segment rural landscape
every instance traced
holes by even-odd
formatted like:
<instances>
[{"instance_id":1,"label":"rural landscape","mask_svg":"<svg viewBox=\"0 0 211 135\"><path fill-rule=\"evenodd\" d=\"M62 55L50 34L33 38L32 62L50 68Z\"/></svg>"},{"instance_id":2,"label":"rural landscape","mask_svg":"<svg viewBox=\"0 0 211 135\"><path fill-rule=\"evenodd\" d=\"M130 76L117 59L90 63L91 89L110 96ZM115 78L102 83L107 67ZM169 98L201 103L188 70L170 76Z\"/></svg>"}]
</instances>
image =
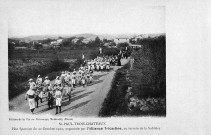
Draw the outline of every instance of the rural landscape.
<instances>
[{"instance_id":1,"label":"rural landscape","mask_svg":"<svg viewBox=\"0 0 211 135\"><path fill-rule=\"evenodd\" d=\"M136 116L166 116L166 36L164 33L152 34L96 34L84 33L86 34L66 35L54 35L38 36L16 37L9 37L8 42L8 47L9 91L9 110L15 112L30 113L28 102L25 98L26 93L30 88L28 80L31 78L34 82L39 74L43 79L47 76L51 84L55 84L56 77L61 75L63 71L70 73L78 72L81 67L86 67L88 71L92 72L92 81L87 81L83 86L79 83L68 85L64 84L63 89L71 89L69 95L63 96L61 103L61 113L58 115L84 117L82 116L105 117L114 117L123 116L127 117ZM42 100L37 101L38 105L36 107L33 114L55 114L55 99L53 102L53 107L49 109L48 106L49 98L44 96ZM95 63L93 69L89 71L89 63L99 58L115 59L113 63L110 61L108 70L101 69L101 71L98 71ZM54 91L53 86L46 91Z\"/></svg>"}]
</instances>

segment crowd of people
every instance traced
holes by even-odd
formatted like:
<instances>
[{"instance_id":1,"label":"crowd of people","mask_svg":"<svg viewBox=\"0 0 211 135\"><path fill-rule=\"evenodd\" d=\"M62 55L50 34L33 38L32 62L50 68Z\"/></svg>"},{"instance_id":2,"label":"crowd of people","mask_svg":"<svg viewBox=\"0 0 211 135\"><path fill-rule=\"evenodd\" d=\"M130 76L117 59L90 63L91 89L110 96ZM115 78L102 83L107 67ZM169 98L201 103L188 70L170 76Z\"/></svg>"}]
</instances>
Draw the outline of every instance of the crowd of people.
<instances>
[{"instance_id":1,"label":"crowd of people","mask_svg":"<svg viewBox=\"0 0 211 135\"><path fill-rule=\"evenodd\" d=\"M120 66L121 64L120 60L122 56L107 56L99 57L98 55L98 57L92 60L88 60L83 63L76 72L75 68L73 72L66 71L62 71L60 76L56 76L55 81L50 81L48 76L47 75L44 79L39 75L38 74L36 81L33 81L33 78L29 79L29 89L26 94L25 99L28 100L31 112L32 114L37 106L38 109L38 105L40 99L41 104L44 97L47 99L49 109L53 107L53 104L55 100L56 102L56 114L61 113L61 105L62 99L66 94L69 98L69 102L71 99L71 92L73 88L83 86L83 87L87 86L93 82L93 73L96 72L106 72L110 71L110 67L116 65Z\"/></svg>"}]
</instances>

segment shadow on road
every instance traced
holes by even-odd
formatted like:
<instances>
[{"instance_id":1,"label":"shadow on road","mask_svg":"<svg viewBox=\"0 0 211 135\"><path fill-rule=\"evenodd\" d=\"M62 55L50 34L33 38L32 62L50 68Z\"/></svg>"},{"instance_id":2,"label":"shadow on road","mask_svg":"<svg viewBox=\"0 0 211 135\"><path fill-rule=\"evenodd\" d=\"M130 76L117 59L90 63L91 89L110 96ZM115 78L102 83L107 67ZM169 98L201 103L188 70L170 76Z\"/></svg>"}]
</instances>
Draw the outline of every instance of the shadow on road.
<instances>
[{"instance_id":1,"label":"shadow on road","mask_svg":"<svg viewBox=\"0 0 211 135\"><path fill-rule=\"evenodd\" d=\"M89 86L90 86L103 82L103 80L98 80L100 81L94 81L93 83L86 85Z\"/></svg>"},{"instance_id":2,"label":"shadow on road","mask_svg":"<svg viewBox=\"0 0 211 135\"><path fill-rule=\"evenodd\" d=\"M72 92L71 96L75 96L75 95L84 91L86 90L84 89L79 91L73 92Z\"/></svg>"},{"instance_id":3,"label":"shadow on road","mask_svg":"<svg viewBox=\"0 0 211 135\"><path fill-rule=\"evenodd\" d=\"M80 93L86 90L84 89L79 91L73 92L71 94L72 99L74 96L76 96L76 94ZM64 101L68 99L69 101L69 98L66 94L65 98L64 96L62 100Z\"/></svg>"},{"instance_id":4,"label":"shadow on road","mask_svg":"<svg viewBox=\"0 0 211 135\"><path fill-rule=\"evenodd\" d=\"M76 109L85 105L90 102L90 100L86 100L88 101L82 102L80 103L75 105L75 106L62 110L62 113L66 111L68 111Z\"/></svg>"},{"instance_id":5,"label":"shadow on road","mask_svg":"<svg viewBox=\"0 0 211 135\"><path fill-rule=\"evenodd\" d=\"M93 76L93 79L96 80L103 76L107 75L108 73L101 75L97 75Z\"/></svg>"},{"instance_id":6,"label":"shadow on road","mask_svg":"<svg viewBox=\"0 0 211 135\"><path fill-rule=\"evenodd\" d=\"M35 113L33 114L39 114L53 109L54 108L56 107L54 106L50 109L49 110L47 105L46 108ZM36 109L35 110L36 112Z\"/></svg>"},{"instance_id":7,"label":"shadow on road","mask_svg":"<svg viewBox=\"0 0 211 135\"><path fill-rule=\"evenodd\" d=\"M63 100L62 106L66 106L77 100L85 97L94 92L95 91L91 91L86 93L85 93L81 95L71 98L71 101L69 101L69 99L65 101Z\"/></svg>"},{"instance_id":8,"label":"shadow on road","mask_svg":"<svg viewBox=\"0 0 211 135\"><path fill-rule=\"evenodd\" d=\"M71 104L72 101L73 102L77 100L85 97L94 92L95 91L90 91L92 92L88 92L78 96L71 99L71 102L69 100L67 96L66 99L68 100L65 101L63 100L62 106L66 106ZM35 113L36 114L42 113L47 111L52 110L47 108L49 107L46 105L46 108L42 110ZM55 108L55 104L54 102L54 107L52 109ZM88 102L87 101L87 103L88 103Z\"/></svg>"}]
</instances>

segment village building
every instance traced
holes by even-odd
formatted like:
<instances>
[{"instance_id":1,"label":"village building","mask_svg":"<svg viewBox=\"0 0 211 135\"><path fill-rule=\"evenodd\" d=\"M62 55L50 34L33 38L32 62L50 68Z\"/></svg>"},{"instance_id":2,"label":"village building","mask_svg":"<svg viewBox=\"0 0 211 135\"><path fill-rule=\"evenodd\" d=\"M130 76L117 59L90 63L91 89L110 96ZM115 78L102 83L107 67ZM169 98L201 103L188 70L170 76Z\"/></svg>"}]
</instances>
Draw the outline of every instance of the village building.
<instances>
[{"instance_id":1,"label":"village building","mask_svg":"<svg viewBox=\"0 0 211 135\"><path fill-rule=\"evenodd\" d=\"M93 40L90 39L84 39L83 38L82 43L87 44L91 41Z\"/></svg>"},{"instance_id":2,"label":"village building","mask_svg":"<svg viewBox=\"0 0 211 135\"><path fill-rule=\"evenodd\" d=\"M49 49L53 47L52 45L48 44L42 44L43 49Z\"/></svg>"},{"instance_id":3,"label":"village building","mask_svg":"<svg viewBox=\"0 0 211 135\"><path fill-rule=\"evenodd\" d=\"M72 43L76 44L79 39L78 38L74 38L72 41Z\"/></svg>"},{"instance_id":4,"label":"village building","mask_svg":"<svg viewBox=\"0 0 211 135\"><path fill-rule=\"evenodd\" d=\"M129 43L129 39L131 38L127 38L122 37L118 38L115 38L114 41L116 44L122 43L126 43L124 42Z\"/></svg>"},{"instance_id":5,"label":"village building","mask_svg":"<svg viewBox=\"0 0 211 135\"><path fill-rule=\"evenodd\" d=\"M53 41L50 43L51 47L55 48L59 48L63 40L64 39L58 39L57 41Z\"/></svg>"}]
</instances>

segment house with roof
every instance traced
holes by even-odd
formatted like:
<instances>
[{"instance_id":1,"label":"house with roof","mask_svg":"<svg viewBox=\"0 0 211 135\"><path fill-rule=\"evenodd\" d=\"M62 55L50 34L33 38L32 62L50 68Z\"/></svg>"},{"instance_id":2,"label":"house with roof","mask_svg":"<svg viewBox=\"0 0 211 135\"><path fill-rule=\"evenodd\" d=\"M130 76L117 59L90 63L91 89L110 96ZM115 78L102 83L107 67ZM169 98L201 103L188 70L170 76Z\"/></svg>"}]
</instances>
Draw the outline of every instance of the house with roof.
<instances>
[{"instance_id":1,"label":"house with roof","mask_svg":"<svg viewBox=\"0 0 211 135\"><path fill-rule=\"evenodd\" d=\"M131 38L122 37L118 37L120 38L115 38L114 41L116 44L127 42L125 43L129 43L129 39Z\"/></svg>"},{"instance_id":2,"label":"house with roof","mask_svg":"<svg viewBox=\"0 0 211 135\"><path fill-rule=\"evenodd\" d=\"M72 43L76 44L79 39L78 38L74 38L73 40L72 38Z\"/></svg>"},{"instance_id":3,"label":"house with roof","mask_svg":"<svg viewBox=\"0 0 211 135\"><path fill-rule=\"evenodd\" d=\"M59 39L55 41L53 41L49 44L55 48L59 48L63 40L64 39Z\"/></svg>"},{"instance_id":4,"label":"house with roof","mask_svg":"<svg viewBox=\"0 0 211 135\"><path fill-rule=\"evenodd\" d=\"M91 41L93 40L90 39L84 39L83 38L82 43L87 44Z\"/></svg>"}]
</instances>

